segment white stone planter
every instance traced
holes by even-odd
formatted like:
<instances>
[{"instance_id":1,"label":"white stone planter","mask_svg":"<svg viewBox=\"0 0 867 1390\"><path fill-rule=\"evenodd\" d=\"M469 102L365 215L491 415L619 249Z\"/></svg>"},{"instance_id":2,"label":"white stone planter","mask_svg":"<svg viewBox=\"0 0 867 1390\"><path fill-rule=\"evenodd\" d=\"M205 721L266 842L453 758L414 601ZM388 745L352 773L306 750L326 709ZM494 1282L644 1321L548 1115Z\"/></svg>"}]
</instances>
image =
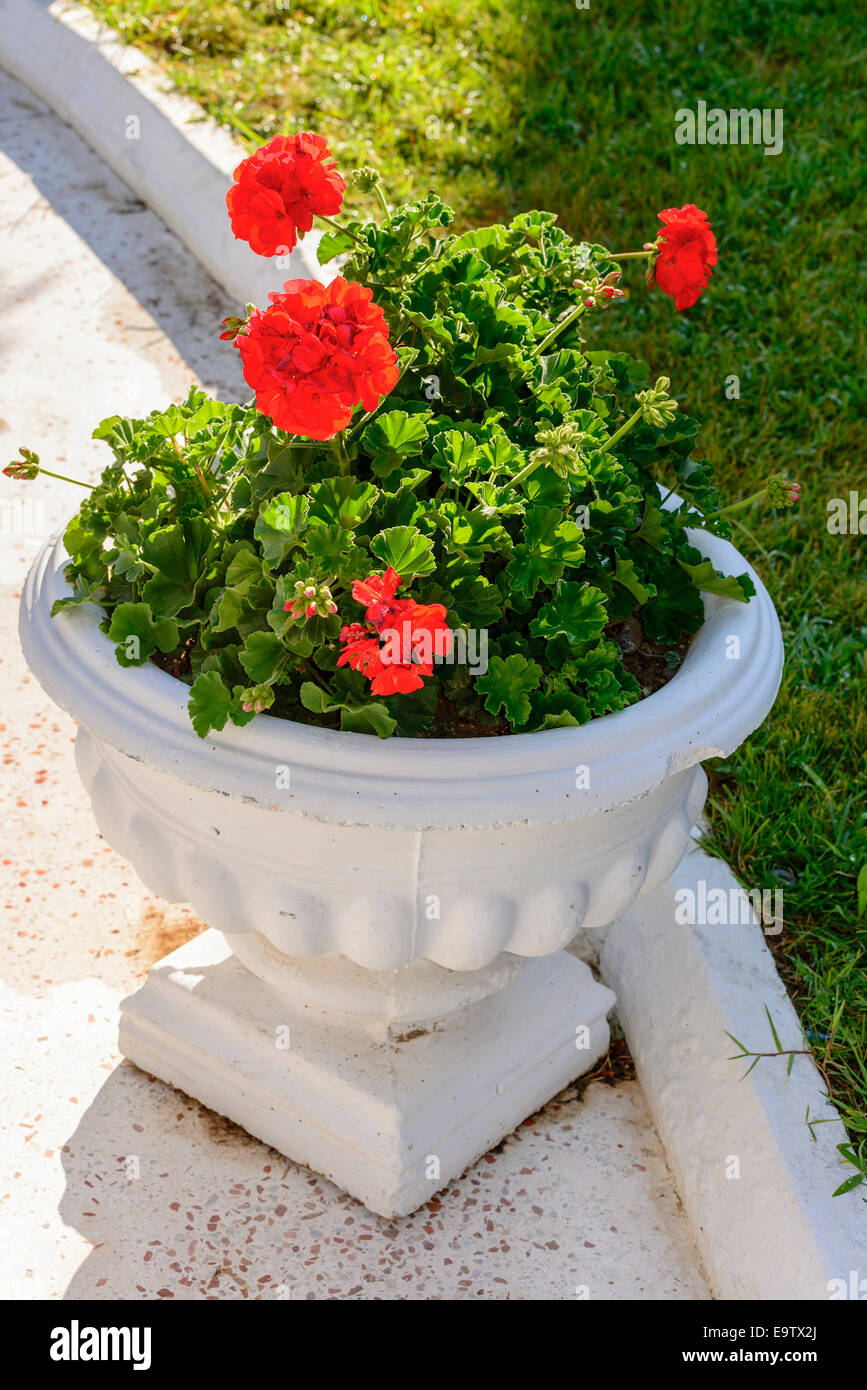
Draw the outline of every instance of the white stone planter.
<instances>
[{"instance_id":1,"label":"white stone planter","mask_svg":"<svg viewBox=\"0 0 867 1390\"><path fill-rule=\"evenodd\" d=\"M133 1060L349 1190L374 1210L389 1215L411 1211L606 1051L612 995L566 947L579 930L600 930L671 874L683 854L707 789L701 759L730 753L766 716L779 686L783 651L776 615L763 585L748 605L706 595L706 621L673 681L639 705L579 728L474 740L389 740L298 725L266 716L200 741L188 721L186 687L152 665L122 670L91 606L49 617L52 601L67 592L62 544L51 542L34 562L22 600L21 635L26 660L47 692L79 721L76 758L103 837L133 864L148 888L171 901L188 901L213 929L157 964L142 990L124 1005L120 1046ZM743 571L743 559L725 542L693 532L693 541L727 573Z\"/></svg>"}]
</instances>

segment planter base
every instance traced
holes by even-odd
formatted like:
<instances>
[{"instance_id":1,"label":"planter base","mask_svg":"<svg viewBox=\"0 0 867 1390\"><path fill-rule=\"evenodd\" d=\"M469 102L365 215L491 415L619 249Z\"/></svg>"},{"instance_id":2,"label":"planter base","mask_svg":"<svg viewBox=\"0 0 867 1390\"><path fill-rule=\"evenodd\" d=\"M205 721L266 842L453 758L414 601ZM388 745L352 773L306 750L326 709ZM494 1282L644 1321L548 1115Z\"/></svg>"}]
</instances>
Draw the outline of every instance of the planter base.
<instances>
[{"instance_id":1,"label":"planter base","mask_svg":"<svg viewBox=\"0 0 867 1390\"><path fill-rule=\"evenodd\" d=\"M281 971L271 970L255 944L243 964L222 935L212 928L157 963L140 992L123 1002L120 1048L135 1063L239 1124L292 1159L333 1180L375 1212L390 1217L414 1211L606 1052L609 1036L606 1016L615 1002L613 993L595 980L585 964L564 952L527 961L505 956L484 972L450 972L422 961L395 972L367 972L336 956L295 962L283 957ZM367 996L366 1017L342 1008L340 1000L357 997L348 975L356 975Z\"/></svg>"}]
</instances>

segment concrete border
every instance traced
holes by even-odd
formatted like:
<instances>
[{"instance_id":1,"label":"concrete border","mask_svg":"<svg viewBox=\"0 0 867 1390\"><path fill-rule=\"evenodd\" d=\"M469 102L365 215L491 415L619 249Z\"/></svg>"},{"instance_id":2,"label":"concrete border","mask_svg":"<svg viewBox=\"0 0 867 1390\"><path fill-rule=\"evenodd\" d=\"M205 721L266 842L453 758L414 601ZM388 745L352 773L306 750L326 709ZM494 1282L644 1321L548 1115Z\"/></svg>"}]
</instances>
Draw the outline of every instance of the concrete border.
<instances>
[{"instance_id":1,"label":"concrete border","mask_svg":"<svg viewBox=\"0 0 867 1390\"><path fill-rule=\"evenodd\" d=\"M6 0L0 7L0 64L49 105L172 230L231 298L226 313L244 303L267 304L267 293L289 278L325 278L314 253L319 234L312 233L288 256L273 262L256 255L232 234L224 203L233 170L248 151L206 115L196 103L168 88L165 74L141 52L127 45L83 7L29 0Z\"/></svg>"},{"instance_id":2,"label":"concrete border","mask_svg":"<svg viewBox=\"0 0 867 1390\"><path fill-rule=\"evenodd\" d=\"M867 1187L836 1198L831 1193L853 1172L835 1149L847 1136L812 1059L799 1055L787 1076L787 1057L763 1058L745 1079L748 1063L729 1060L737 1051L726 1032L754 1051L776 1050L765 1010L769 1008L783 1048L804 1048L801 1027L758 924L694 926L676 921L677 890L722 888L727 894L739 885L725 863L694 847L664 886L638 900L608 932L600 957L602 979L617 993L617 1012L636 1063L638 1074L716 1297L728 1300L853 1298L851 1272L856 1271L867 1295ZM808 1107L810 1119L823 1121L811 1131L806 1122Z\"/></svg>"}]
</instances>

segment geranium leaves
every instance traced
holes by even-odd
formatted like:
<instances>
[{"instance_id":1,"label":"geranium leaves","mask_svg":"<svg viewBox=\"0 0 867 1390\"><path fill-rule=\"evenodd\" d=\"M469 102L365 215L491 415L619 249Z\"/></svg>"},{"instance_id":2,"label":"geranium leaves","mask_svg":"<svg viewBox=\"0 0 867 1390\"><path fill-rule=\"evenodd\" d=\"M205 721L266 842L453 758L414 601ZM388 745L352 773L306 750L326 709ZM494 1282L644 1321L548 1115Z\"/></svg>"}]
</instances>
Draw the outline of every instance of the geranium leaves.
<instances>
[{"instance_id":1,"label":"geranium leaves","mask_svg":"<svg viewBox=\"0 0 867 1390\"><path fill-rule=\"evenodd\" d=\"M504 659L496 655L490 658L488 672L475 681L476 689L485 696L485 708L492 714L497 715L501 710L512 725L521 726L529 720L531 713L530 693L537 689L542 675L542 668L535 662L519 654L513 654Z\"/></svg>"},{"instance_id":2,"label":"geranium leaves","mask_svg":"<svg viewBox=\"0 0 867 1390\"><path fill-rule=\"evenodd\" d=\"M341 728L350 732L374 734L381 738L387 738L396 730L397 722L389 713L385 705L381 701L359 702L353 703L345 700L331 699L321 687L312 681L302 683L300 691L301 702L305 709L319 715L339 714Z\"/></svg>"},{"instance_id":3,"label":"geranium leaves","mask_svg":"<svg viewBox=\"0 0 867 1390\"><path fill-rule=\"evenodd\" d=\"M511 585L527 598L532 598L540 587L550 587L559 580L567 564L573 566L579 565L584 558L585 550L582 530L571 518L565 517L559 508L533 505L525 514L522 542L515 547L507 567L507 576Z\"/></svg>"},{"instance_id":4,"label":"geranium leaves","mask_svg":"<svg viewBox=\"0 0 867 1390\"><path fill-rule=\"evenodd\" d=\"M116 644L116 659L121 666L142 665L158 650L164 653L171 653L178 644L178 625L172 618L165 617L155 620L149 603L126 602L118 605L114 610L108 632L109 639Z\"/></svg>"},{"instance_id":5,"label":"geranium leaves","mask_svg":"<svg viewBox=\"0 0 867 1390\"><path fill-rule=\"evenodd\" d=\"M756 593L755 586L747 574L736 576L726 576L715 570L710 560L705 559L695 563L687 563L682 558L678 562L696 588L702 591L745 602Z\"/></svg>"},{"instance_id":6,"label":"geranium leaves","mask_svg":"<svg viewBox=\"0 0 867 1390\"><path fill-rule=\"evenodd\" d=\"M373 472L380 478L387 478L402 466L403 461L419 454L427 437L427 415L410 415L400 410L394 410L379 416L368 425L362 436L362 445L368 455Z\"/></svg>"},{"instance_id":7,"label":"geranium leaves","mask_svg":"<svg viewBox=\"0 0 867 1390\"><path fill-rule=\"evenodd\" d=\"M311 521L326 524L336 524L346 529L354 529L368 518L379 495L378 488L369 482L359 481L351 476L332 476L312 486L309 491L309 517Z\"/></svg>"},{"instance_id":8,"label":"geranium leaves","mask_svg":"<svg viewBox=\"0 0 867 1390\"><path fill-rule=\"evenodd\" d=\"M307 525L310 503L306 496L282 492L262 504L254 528L254 537L262 549L266 563L272 570L280 565L294 546L298 545Z\"/></svg>"},{"instance_id":9,"label":"geranium leaves","mask_svg":"<svg viewBox=\"0 0 867 1390\"><path fill-rule=\"evenodd\" d=\"M189 709L191 720L196 733L204 738L210 731L221 731L229 720L238 725L247 724L255 715L254 710L244 711L242 703L243 687L239 685L230 690L218 672L211 670L198 676L193 684L190 692Z\"/></svg>"},{"instance_id":10,"label":"geranium leaves","mask_svg":"<svg viewBox=\"0 0 867 1390\"><path fill-rule=\"evenodd\" d=\"M613 712L641 696L611 635L635 612L648 639L670 648L701 626L704 592L743 601L753 590L748 576L725 577L691 544L685 527L720 507L710 466L690 456L696 424L681 412L659 427L643 421L623 430L652 379L646 366L624 353L585 349L584 336L617 320L576 315L576 280L603 274L614 264L600 246L575 243L551 213L524 212L510 222L448 236L451 212L434 194L394 211L381 225L356 221L322 239L322 256L350 253L341 273L369 288L386 319L400 375L374 410L358 405L350 425L335 439L291 437L255 408L213 401L200 389L141 420L110 416L95 430L114 458L65 531L71 589L54 608L101 604L121 664L155 660L191 685L190 712L199 735L249 721L257 711L380 737L465 732L565 728ZM442 605L459 651L486 654L475 667L467 655L432 664L419 688L374 697L365 671L337 665L350 634L363 641L373 629L356 585L391 569L401 579L390 595L399 604ZM684 501L674 510L661 507L656 472ZM726 536L726 521L705 527Z\"/></svg>"},{"instance_id":11,"label":"geranium leaves","mask_svg":"<svg viewBox=\"0 0 867 1390\"><path fill-rule=\"evenodd\" d=\"M397 526L381 532L370 542L371 553L386 567L391 567L407 582L414 577L430 574L436 569L436 561L433 554L433 541L413 526Z\"/></svg>"},{"instance_id":12,"label":"geranium leaves","mask_svg":"<svg viewBox=\"0 0 867 1390\"><path fill-rule=\"evenodd\" d=\"M601 635L608 619L605 595L597 587L574 582L563 582L556 597L542 608L537 617L530 622L530 631L532 635L544 638L549 641L558 636L564 637L570 646L577 646L591 641Z\"/></svg>"},{"instance_id":13,"label":"geranium leaves","mask_svg":"<svg viewBox=\"0 0 867 1390\"><path fill-rule=\"evenodd\" d=\"M238 655L241 664L253 683L258 684L272 682L287 659L287 650L277 635L271 631L257 630L250 634Z\"/></svg>"},{"instance_id":14,"label":"geranium leaves","mask_svg":"<svg viewBox=\"0 0 867 1390\"><path fill-rule=\"evenodd\" d=\"M205 560L213 539L213 532L202 516L191 516L155 531L143 541L141 548L142 561L155 572L143 587L143 597L156 612L173 616L195 602L197 585L203 574Z\"/></svg>"}]
</instances>

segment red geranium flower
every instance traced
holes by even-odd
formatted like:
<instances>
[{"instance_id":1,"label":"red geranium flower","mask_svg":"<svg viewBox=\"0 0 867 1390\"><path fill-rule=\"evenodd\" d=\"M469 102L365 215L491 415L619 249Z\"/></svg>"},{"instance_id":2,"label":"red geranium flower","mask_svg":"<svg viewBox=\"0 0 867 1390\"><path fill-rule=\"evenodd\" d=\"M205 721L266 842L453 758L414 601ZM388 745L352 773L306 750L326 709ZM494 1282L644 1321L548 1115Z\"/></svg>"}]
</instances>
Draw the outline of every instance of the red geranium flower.
<instances>
[{"instance_id":1,"label":"red geranium flower","mask_svg":"<svg viewBox=\"0 0 867 1390\"><path fill-rule=\"evenodd\" d=\"M337 664L361 671L371 682L371 693L386 696L398 693L409 693L424 686L423 677L433 675L434 658L446 655L451 650L453 636L445 621L446 609L440 604L420 605L411 599L396 599L395 594L402 580L390 566L382 576L370 575L366 581L356 581L353 586L353 598L367 606L367 625L355 623L342 629L341 637L344 647Z\"/></svg>"},{"instance_id":2,"label":"red geranium flower","mask_svg":"<svg viewBox=\"0 0 867 1390\"><path fill-rule=\"evenodd\" d=\"M239 164L234 173L235 182L225 196L234 237L247 241L256 253L266 256L292 251L298 238L311 230L314 215L334 216L341 208L346 183L336 170L324 138L311 132L289 136L278 136Z\"/></svg>"},{"instance_id":3,"label":"red geranium flower","mask_svg":"<svg viewBox=\"0 0 867 1390\"><path fill-rule=\"evenodd\" d=\"M329 439L349 423L354 408L360 404L370 412L395 385L399 375L396 355L388 340L388 328L382 309L372 302L372 290L336 276L327 287L314 280L287 280L281 293L270 293L271 306L252 313L247 327L234 340L242 355L244 377L255 393L257 408L283 430L318 440Z\"/></svg>"},{"instance_id":4,"label":"red geranium flower","mask_svg":"<svg viewBox=\"0 0 867 1390\"><path fill-rule=\"evenodd\" d=\"M669 208L657 214L664 226L659 235L659 248L654 267L655 280L661 289L673 298L676 310L688 309L696 302L706 287L713 267L717 262L717 244L706 213L690 203L679 209Z\"/></svg>"},{"instance_id":5,"label":"red geranium flower","mask_svg":"<svg viewBox=\"0 0 867 1390\"><path fill-rule=\"evenodd\" d=\"M353 582L352 597L358 602L366 605L366 620L379 628L390 615L397 614L409 600L396 600L395 595L402 582L401 578L390 565L382 576L372 575L366 580Z\"/></svg>"}]
</instances>

